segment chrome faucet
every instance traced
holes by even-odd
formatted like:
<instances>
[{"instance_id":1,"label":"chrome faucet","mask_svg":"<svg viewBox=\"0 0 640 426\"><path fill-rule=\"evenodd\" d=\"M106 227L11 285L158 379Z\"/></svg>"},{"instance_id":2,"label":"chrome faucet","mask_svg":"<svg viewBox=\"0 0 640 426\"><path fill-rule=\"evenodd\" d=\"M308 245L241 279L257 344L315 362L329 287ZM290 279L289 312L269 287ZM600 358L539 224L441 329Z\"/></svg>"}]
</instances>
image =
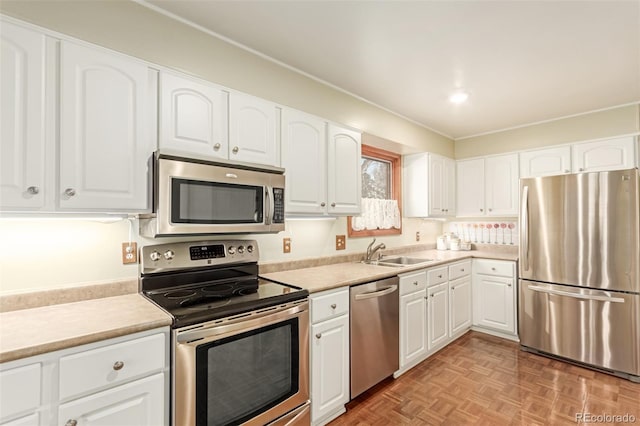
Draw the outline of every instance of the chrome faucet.
<instances>
[{"instance_id":1,"label":"chrome faucet","mask_svg":"<svg viewBox=\"0 0 640 426\"><path fill-rule=\"evenodd\" d=\"M374 248L373 246L376 241L375 237L367 248L366 255L365 259L364 260L365 263L370 263L372 260L373 255L379 250L387 249L384 243L377 244Z\"/></svg>"}]
</instances>

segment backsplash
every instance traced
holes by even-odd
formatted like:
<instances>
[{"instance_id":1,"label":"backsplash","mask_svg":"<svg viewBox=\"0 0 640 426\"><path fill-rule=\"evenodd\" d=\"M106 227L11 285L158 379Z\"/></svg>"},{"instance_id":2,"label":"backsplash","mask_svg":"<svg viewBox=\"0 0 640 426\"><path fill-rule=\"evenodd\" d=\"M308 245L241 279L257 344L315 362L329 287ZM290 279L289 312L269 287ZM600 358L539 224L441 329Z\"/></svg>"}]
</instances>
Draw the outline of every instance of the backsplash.
<instances>
[{"instance_id":1,"label":"backsplash","mask_svg":"<svg viewBox=\"0 0 640 426\"><path fill-rule=\"evenodd\" d=\"M498 220L496 221L489 221L449 222L443 226L443 231L456 234L462 240L477 244L507 245L518 246L518 224L516 220Z\"/></svg>"}]
</instances>

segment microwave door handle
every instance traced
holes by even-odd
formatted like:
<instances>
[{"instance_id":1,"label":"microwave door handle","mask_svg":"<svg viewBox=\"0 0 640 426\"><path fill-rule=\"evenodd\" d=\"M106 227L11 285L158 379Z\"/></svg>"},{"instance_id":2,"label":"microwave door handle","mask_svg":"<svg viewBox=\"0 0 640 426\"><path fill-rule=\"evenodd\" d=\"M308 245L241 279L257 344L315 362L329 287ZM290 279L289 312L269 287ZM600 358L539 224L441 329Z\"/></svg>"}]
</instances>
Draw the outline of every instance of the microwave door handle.
<instances>
[{"instance_id":1,"label":"microwave door handle","mask_svg":"<svg viewBox=\"0 0 640 426\"><path fill-rule=\"evenodd\" d=\"M265 221L265 225L271 225L274 212L274 203L272 202L273 190L272 186L265 186L265 210L266 214Z\"/></svg>"}]
</instances>

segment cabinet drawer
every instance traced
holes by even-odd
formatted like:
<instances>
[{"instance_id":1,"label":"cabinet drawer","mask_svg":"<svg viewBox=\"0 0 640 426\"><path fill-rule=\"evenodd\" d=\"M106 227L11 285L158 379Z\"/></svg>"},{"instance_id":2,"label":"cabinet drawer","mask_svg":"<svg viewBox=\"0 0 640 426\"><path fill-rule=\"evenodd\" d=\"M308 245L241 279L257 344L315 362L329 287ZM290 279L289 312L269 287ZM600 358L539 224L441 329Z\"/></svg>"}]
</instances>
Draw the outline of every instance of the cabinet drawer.
<instances>
[{"instance_id":1,"label":"cabinet drawer","mask_svg":"<svg viewBox=\"0 0 640 426\"><path fill-rule=\"evenodd\" d=\"M409 294L420 290L424 290L427 286L427 275L425 271L422 271L408 274L400 275L399 276L400 295Z\"/></svg>"},{"instance_id":2,"label":"cabinet drawer","mask_svg":"<svg viewBox=\"0 0 640 426\"><path fill-rule=\"evenodd\" d=\"M313 324L337 316L348 313L349 309L349 290L347 289L332 290L316 294L310 297L311 323Z\"/></svg>"},{"instance_id":3,"label":"cabinet drawer","mask_svg":"<svg viewBox=\"0 0 640 426\"><path fill-rule=\"evenodd\" d=\"M444 267L427 270L427 284L429 287L449 281L448 280L448 267L444 265Z\"/></svg>"},{"instance_id":4,"label":"cabinet drawer","mask_svg":"<svg viewBox=\"0 0 640 426\"><path fill-rule=\"evenodd\" d=\"M471 260L463 262L457 263L449 266L448 271L449 276L449 280L453 280L461 277L471 275Z\"/></svg>"},{"instance_id":5,"label":"cabinet drawer","mask_svg":"<svg viewBox=\"0 0 640 426\"><path fill-rule=\"evenodd\" d=\"M116 385L137 376L160 370L165 367L165 334L156 334L67 356L60 359L60 400L109 385Z\"/></svg>"},{"instance_id":6,"label":"cabinet drawer","mask_svg":"<svg viewBox=\"0 0 640 426\"><path fill-rule=\"evenodd\" d=\"M0 372L0 417L5 418L19 413L24 412L38 408L40 404L41 386L41 363L36 363Z\"/></svg>"},{"instance_id":7,"label":"cabinet drawer","mask_svg":"<svg viewBox=\"0 0 640 426\"><path fill-rule=\"evenodd\" d=\"M474 261L474 273L488 275L509 277L513 277L514 273L514 262L508 261L492 260L478 259Z\"/></svg>"}]
</instances>

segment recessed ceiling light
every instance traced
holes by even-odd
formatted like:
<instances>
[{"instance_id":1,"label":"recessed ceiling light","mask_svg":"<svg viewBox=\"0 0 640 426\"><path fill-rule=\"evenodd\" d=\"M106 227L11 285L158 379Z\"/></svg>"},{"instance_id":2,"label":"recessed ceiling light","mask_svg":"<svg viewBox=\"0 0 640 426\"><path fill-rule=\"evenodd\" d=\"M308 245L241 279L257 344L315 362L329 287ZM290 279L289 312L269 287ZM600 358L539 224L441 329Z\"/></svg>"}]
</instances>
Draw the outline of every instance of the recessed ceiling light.
<instances>
[{"instance_id":1,"label":"recessed ceiling light","mask_svg":"<svg viewBox=\"0 0 640 426\"><path fill-rule=\"evenodd\" d=\"M449 101L455 104L459 104L463 103L468 100L469 94L465 92L456 92L449 97Z\"/></svg>"}]
</instances>

